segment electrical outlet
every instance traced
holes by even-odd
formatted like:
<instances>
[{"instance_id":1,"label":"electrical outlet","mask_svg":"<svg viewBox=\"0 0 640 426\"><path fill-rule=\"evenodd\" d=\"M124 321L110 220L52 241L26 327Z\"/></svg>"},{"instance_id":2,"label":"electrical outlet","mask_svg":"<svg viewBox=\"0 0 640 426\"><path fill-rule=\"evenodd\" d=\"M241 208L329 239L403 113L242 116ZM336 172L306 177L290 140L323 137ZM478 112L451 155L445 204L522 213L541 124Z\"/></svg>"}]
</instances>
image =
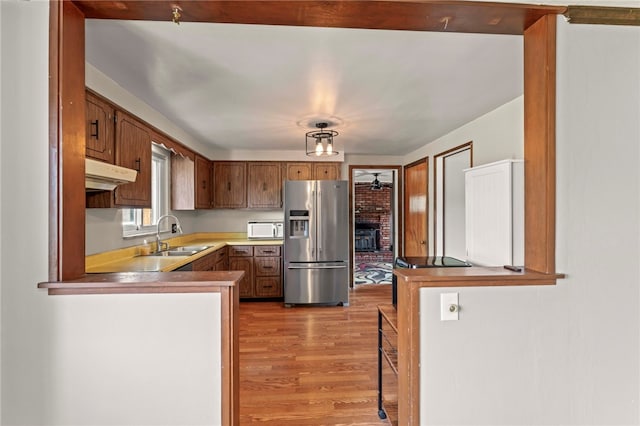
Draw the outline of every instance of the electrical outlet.
<instances>
[{"instance_id":1,"label":"electrical outlet","mask_svg":"<svg viewBox=\"0 0 640 426\"><path fill-rule=\"evenodd\" d=\"M441 321L459 320L459 305L459 293L445 293L441 295Z\"/></svg>"},{"instance_id":2,"label":"electrical outlet","mask_svg":"<svg viewBox=\"0 0 640 426\"><path fill-rule=\"evenodd\" d=\"M177 228L177 224L175 223L174 222L171 226L171 233L176 233L178 232Z\"/></svg>"}]
</instances>

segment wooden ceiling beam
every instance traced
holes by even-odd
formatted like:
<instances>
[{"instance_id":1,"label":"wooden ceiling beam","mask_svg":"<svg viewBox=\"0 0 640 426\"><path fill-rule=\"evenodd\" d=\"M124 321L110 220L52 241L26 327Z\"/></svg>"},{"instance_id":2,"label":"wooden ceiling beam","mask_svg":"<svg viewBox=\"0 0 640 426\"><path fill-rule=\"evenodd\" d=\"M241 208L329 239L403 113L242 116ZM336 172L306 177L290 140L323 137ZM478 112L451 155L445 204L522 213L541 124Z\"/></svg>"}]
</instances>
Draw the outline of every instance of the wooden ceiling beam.
<instances>
[{"instance_id":1,"label":"wooden ceiling beam","mask_svg":"<svg viewBox=\"0 0 640 426\"><path fill-rule=\"evenodd\" d=\"M640 26L640 8L607 7L585 6L569 6L564 14L569 22L573 24L592 24L615 25L623 25Z\"/></svg>"},{"instance_id":2,"label":"wooden ceiling beam","mask_svg":"<svg viewBox=\"0 0 640 426\"><path fill-rule=\"evenodd\" d=\"M171 21L173 7L180 7L180 22L201 22L351 28L394 30L426 31L522 35L529 26L547 14L563 14L566 7L484 2L412 0L398 1L345 0L306 1L290 0L201 1L133 0L73 0L74 4L85 14L86 18L105 19Z\"/></svg>"}]
</instances>

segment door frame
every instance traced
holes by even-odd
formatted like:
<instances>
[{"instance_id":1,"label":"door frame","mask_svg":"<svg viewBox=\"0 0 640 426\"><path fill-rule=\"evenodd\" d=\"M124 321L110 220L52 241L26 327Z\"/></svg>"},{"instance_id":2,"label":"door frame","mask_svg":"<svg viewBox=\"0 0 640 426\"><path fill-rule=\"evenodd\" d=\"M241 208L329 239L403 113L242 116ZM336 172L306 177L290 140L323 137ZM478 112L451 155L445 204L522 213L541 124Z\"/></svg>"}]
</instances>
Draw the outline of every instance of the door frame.
<instances>
[{"instance_id":1,"label":"door frame","mask_svg":"<svg viewBox=\"0 0 640 426\"><path fill-rule=\"evenodd\" d=\"M444 255L445 251L444 230L446 212L445 211L446 207L444 204L444 195L446 184L444 181L444 175L445 165L444 161L446 158L469 150L469 168L473 166L473 141L469 141L465 143L436 154L433 158L434 168L434 175L433 179L434 184L433 209L433 245L434 255ZM442 239L442 252L439 254L438 245L438 236L440 235ZM441 159L442 163L441 167L442 179L438 179L438 175L439 171L438 164ZM439 195L443 195L442 203L438 203ZM442 215L437 214L439 208L442 208ZM439 223L438 217L443 218Z\"/></svg>"},{"instance_id":2,"label":"door frame","mask_svg":"<svg viewBox=\"0 0 640 426\"><path fill-rule=\"evenodd\" d=\"M403 247L404 225L403 205L402 200L404 190L403 179L403 166L399 165L355 165L349 164L349 171L349 260L349 287L354 289L354 259L355 255L354 246L354 235L355 231L354 220L354 184L355 186L354 174L355 170L365 170L369 169L384 170L395 170L396 174L396 178L393 184L395 197L393 201L395 205L392 214L392 219L394 223L394 237L398 244L394 244L394 257L402 254Z\"/></svg>"}]
</instances>

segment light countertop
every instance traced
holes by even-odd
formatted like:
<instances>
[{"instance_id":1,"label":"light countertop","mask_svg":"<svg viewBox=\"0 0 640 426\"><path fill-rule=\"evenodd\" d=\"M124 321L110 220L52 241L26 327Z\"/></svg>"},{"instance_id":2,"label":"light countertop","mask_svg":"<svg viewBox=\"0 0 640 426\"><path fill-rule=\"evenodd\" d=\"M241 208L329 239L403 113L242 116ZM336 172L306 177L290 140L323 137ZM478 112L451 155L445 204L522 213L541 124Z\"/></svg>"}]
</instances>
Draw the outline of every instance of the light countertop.
<instances>
[{"instance_id":1,"label":"light countertop","mask_svg":"<svg viewBox=\"0 0 640 426\"><path fill-rule=\"evenodd\" d=\"M161 240L168 243L170 247L175 247L187 245L208 246L208 248L191 256L149 256L144 254L151 252L151 248L155 243L130 247L91 255L85 257L85 269L87 273L139 272L169 272L181 267L226 246L239 245L283 245L283 240L248 240L245 233L195 233Z\"/></svg>"},{"instance_id":2,"label":"light countertop","mask_svg":"<svg viewBox=\"0 0 640 426\"><path fill-rule=\"evenodd\" d=\"M394 268L393 273L398 278L398 285L405 285L421 287L456 287L479 286L504 286L527 285L554 285L557 279L564 278L564 274L548 274L526 270L519 272L511 271L501 267L486 267L475 266L462 268L419 268L415 269L405 268Z\"/></svg>"}]
</instances>

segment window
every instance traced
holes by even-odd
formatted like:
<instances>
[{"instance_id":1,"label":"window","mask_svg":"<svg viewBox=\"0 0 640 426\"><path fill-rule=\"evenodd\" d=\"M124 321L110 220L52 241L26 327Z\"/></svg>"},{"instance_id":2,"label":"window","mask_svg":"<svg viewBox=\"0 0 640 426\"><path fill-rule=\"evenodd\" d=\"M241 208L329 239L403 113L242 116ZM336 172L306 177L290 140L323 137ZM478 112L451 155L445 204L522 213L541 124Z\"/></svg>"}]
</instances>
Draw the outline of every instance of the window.
<instances>
[{"instance_id":1,"label":"window","mask_svg":"<svg viewBox=\"0 0 640 426\"><path fill-rule=\"evenodd\" d=\"M153 143L152 148L152 170L151 181L152 185L151 204L151 208L128 208L122 209L122 221L123 237L131 237L156 233L156 225L159 218L163 215L168 213L169 207L169 189L170 159L171 153L167 150Z\"/></svg>"}]
</instances>

